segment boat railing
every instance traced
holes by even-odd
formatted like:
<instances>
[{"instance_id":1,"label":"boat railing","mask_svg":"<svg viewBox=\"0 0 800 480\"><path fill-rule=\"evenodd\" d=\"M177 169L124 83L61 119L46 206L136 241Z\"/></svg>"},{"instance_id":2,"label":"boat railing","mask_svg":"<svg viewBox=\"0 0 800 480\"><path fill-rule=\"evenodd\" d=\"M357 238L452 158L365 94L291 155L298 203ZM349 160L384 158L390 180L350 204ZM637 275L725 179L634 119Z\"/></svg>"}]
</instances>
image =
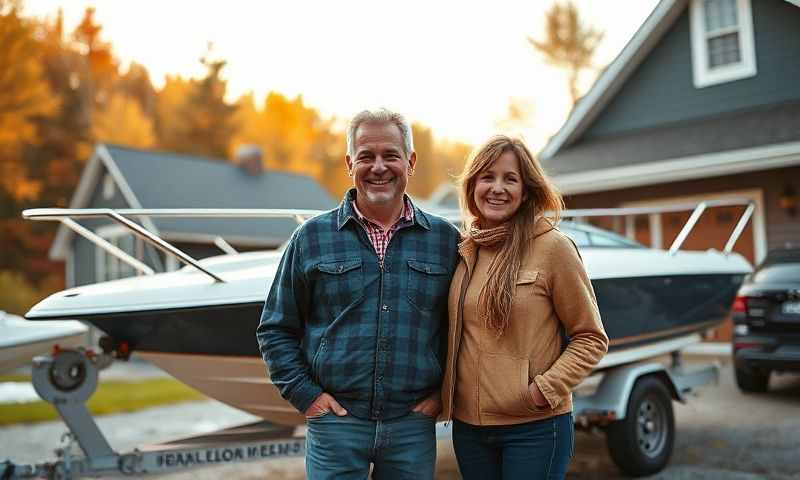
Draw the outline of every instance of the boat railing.
<instances>
[{"instance_id":1,"label":"boat railing","mask_svg":"<svg viewBox=\"0 0 800 480\"><path fill-rule=\"evenodd\" d=\"M165 254L193 267L217 282L226 282L223 278L203 266L199 261L130 218L217 218L230 219L253 218L289 218L301 225L305 220L322 212L317 210L301 209L250 209L170 208L148 209L112 209L106 208L90 209L39 208L23 210L22 215L24 219L43 221L59 221L66 227L83 237L142 274L151 275L155 273L151 267L109 242L75 220L80 219L109 219L124 227L137 237ZM686 203L660 207L603 208L595 209L575 209L562 211L561 218L619 217L691 211L691 215L671 245L669 252L672 256L678 251L706 209L711 207L746 206L722 252L729 255L753 213L755 206L752 201L745 199L728 199L723 200L710 200L697 203ZM436 213L455 223L462 221L459 210L441 210ZM219 235L213 243L224 252L230 254L239 253Z\"/></svg>"},{"instance_id":2,"label":"boat railing","mask_svg":"<svg viewBox=\"0 0 800 480\"><path fill-rule=\"evenodd\" d=\"M755 204L749 199L721 199L704 201L697 203L683 203L657 207L635 207L565 210L560 214L564 218L610 217L622 217L691 211L689 218L674 240L668 252L673 255L679 250L707 208L717 207L744 206L745 209L736 224L723 249L723 253L730 254L755 210Z\"/></svg>"},{"instance_id":3,"label":"boat railing","mask_svg":"<svg viewBox=\"0 0 800 480\"><path fill-rule=\"evenodd\" d=\"M216 282L225 282L225 280L203 266L199 261L128 217L155 218L289 218L302 223L308 218L322 212L315 210L292 209L119 209L99 208L95 209L40 208L23 210L22 215L24 219L46 221L59 221L68 228L100 247L108 253L141 273L148 275L155 273L150 267L78 223L75 219L109 219L124 227L136 236L165 254L169 255L207 275ZM237 252L221 237L216 237L215 244L227 253Z\"/></svg>"}]
</instances>

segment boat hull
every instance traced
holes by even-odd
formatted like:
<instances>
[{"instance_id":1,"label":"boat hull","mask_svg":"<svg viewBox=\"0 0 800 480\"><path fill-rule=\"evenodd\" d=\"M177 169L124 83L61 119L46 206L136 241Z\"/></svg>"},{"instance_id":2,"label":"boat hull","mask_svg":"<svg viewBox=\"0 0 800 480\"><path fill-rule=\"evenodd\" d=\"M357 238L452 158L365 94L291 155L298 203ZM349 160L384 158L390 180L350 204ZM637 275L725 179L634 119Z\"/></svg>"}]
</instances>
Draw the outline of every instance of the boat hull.
<instances>
[{"instance_id":1,"label":"boat hull","mask_svg":"<svg viewBox=\"0 0 800 480\"><path fill-rule=\"evenodd\" d=\"M79 287L54 294L32 308L26 317L40 320L81 319L92 324L119 342L126 341L131 349L185 383L213 398L277 423L297 424L303 420L279 395L269 379L261 358L255 335L268 285L272 283L280 256L280 252L253 252L205 259L202 264L226 281L215 282L192 268L145 277L130 278ZM581 252L595 292L605 329L610 338L609 353L598 366L600 370L668 353L700 340L700 333L724 320L744 275L753 269L740 255L725 255L717 251L671 253L641 248L585 248Z\"/></svg>"},{"instance_id":2,"label":"boat hull","mask_svg":"<svg viewBox=\"0 0 800 480\"><path fill-rule=\"evenodd\" d=\"M304 423L304 417L293 407L281 397L278 391L269 380L264 363L260 356L230 356L159 352L146 352L140 351L138 355L162 369L185 384L218 401L278 424L289 425L298 425Z\"/></svg>"},{"instance_id":3,"label":"boat hull","mask_svg":"<svg viewBox=\"0 0 800 480\"><path fill-rule=\"evenodd\" d=\"M305 422L304 417L279 395L278 391L269 380L263 361L260 356L242 357L238 356L200 355L181 353L155 352L139 352L139 355L187 385L220 402L278 424L289 425L299 425ZM700 334L693 333L634 347L616 349L609 353L598 366L597 371L628 363L669 353L701 341Z\"/></svg>"},{"instance_id":4,"label":"boat hull","mask_svg":"<svg viewBox=\"0 0 800 480\"><path fill-rule=\"evenodd\" d=\"M610 339L610 351L633 348L710 329L726 319L742 275L722 274L675 277L650 277L592 280L605 329ZM118 341L126 341L134 351L247 357L260 355L255 335L263 306L263 302L250 302L241 304L94 315L82 318Z\"/></svg>"},{"instance_id":5,"label":"boat hull","mask_svg":"<svg viewBox=\"0 0 800 480\"><path fill-rule=\"evenodd\" d=\"M0 372L6 372L30 364L34 356L50 353L56 345L60 348L74 348L85 346L87 341L86 334L88 328L77 322L70 321L41 323L29 321L22 318L0 312Z\"/></svg>"}]
</instances>

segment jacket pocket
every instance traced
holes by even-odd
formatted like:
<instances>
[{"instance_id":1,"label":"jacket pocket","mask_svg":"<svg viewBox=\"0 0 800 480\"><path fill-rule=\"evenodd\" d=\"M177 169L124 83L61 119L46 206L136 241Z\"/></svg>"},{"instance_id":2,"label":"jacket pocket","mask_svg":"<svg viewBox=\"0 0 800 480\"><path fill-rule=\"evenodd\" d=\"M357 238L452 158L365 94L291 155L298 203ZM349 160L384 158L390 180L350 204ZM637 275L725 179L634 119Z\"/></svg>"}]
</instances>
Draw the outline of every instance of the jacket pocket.
<instances>
[{"instance_id":1,"label":"jacket pocket","mask_svg":"<svg viewBox=\"0 0 800 480\"><path fill-rule=\"evenodd\" d=\"M317 267L319 274L318 280L315 284L315 291L314 300L322 302L334 310L334 316L338 316L346 308L360 301L364 295L362 260L358 258L338 261L319 263Z\"/></svg>"},{"instance_id":2,"label":"jacket pocket","mask_svg":"<svg viewBox=\"0 0 800 480\"><path fill-rule=\"evenodd\" d=\"M523 417L529 417L537 409L528 389L529 381L529 358L497 353L482 353L480 354L479 375L479 406L481 414Z\"/></svg>"},{"instance_id":3,"label":"jacket pocket","mask_svg":"<svg viewBox=\"0 0 800 480\"><path fill-rule=\"evenodd\" d=\"M317 383L320 383L320 364L325 351L327 347L327 340L324 336L320 342L314 355L312 359L311 365L311 369Z\"/></svg>"},{"instance_id":4,"label":"jacket pocket","mask_svg":"<svg viewBox=\"0 0 800 480\"><path fill-rule=\"evenodd\" d=\"M423 262L415 260L408 260L408 276L406 294L409 302L421 311L430 311L436 308L437 304L446 302L446 293L449 286L449 279L446 275L448 271L444 266L434 263Z\"/></svg>"},{"instance_id":5,"label":"jacket pocket","mask_svg":"<svg viewBox=\"0 0 800 480\"><path fill-rule=\"evenodd\" d=\"M518 277L516 283L517 287L529 286L535 284L539 276L539 271L529 270L522 270L518 272Z\"/></svg>"}]
</instances>

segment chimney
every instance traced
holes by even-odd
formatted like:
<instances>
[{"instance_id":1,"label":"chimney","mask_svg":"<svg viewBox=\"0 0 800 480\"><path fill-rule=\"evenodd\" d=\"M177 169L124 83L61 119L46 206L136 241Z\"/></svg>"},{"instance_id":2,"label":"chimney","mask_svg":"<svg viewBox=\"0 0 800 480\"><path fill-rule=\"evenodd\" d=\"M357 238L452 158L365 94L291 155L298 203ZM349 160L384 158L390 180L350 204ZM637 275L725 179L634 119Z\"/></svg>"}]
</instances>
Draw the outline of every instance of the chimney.
<instances>
[{"instance_id":1,"label":"chimney","mask_svg":"<svg viewBox=\"0 0 800 480\"><path fill-rule=\"evenodd\" d=\"M243 171L252 176L258 176L264 172L262 161L262 150L258 145L252 144L243 144L236 149L235 156L235 162Z\"/></svg>"}]
</instances>

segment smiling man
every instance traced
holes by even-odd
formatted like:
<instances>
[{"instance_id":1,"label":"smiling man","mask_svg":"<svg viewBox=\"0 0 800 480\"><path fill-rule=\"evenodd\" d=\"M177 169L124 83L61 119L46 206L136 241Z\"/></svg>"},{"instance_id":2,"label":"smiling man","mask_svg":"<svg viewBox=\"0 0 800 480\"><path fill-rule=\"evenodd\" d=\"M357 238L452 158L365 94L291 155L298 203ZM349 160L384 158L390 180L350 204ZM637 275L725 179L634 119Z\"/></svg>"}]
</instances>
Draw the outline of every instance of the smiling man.
<instances>
[{"instance_id":1,"label":"smiling man","mask_svg":"<svg viewBox=\"0 0 800 480\"><path fill-rule=\"evenodd\" d=\"M441 409L439 393L445 356L447 292L457 259L458 230L447 221L418 209L404 191L417 163L410 126L401 115L385 110L360 112L350 123L347 135L346 167L354 185L338 208L311 219L295 231L286 249L264 307L256 337L272 380L284 398L307 417L306 468L309 479L367 478L372 464L374 479L433 478L435 459L435 419Z\"/></svg>"}]
</instances>

